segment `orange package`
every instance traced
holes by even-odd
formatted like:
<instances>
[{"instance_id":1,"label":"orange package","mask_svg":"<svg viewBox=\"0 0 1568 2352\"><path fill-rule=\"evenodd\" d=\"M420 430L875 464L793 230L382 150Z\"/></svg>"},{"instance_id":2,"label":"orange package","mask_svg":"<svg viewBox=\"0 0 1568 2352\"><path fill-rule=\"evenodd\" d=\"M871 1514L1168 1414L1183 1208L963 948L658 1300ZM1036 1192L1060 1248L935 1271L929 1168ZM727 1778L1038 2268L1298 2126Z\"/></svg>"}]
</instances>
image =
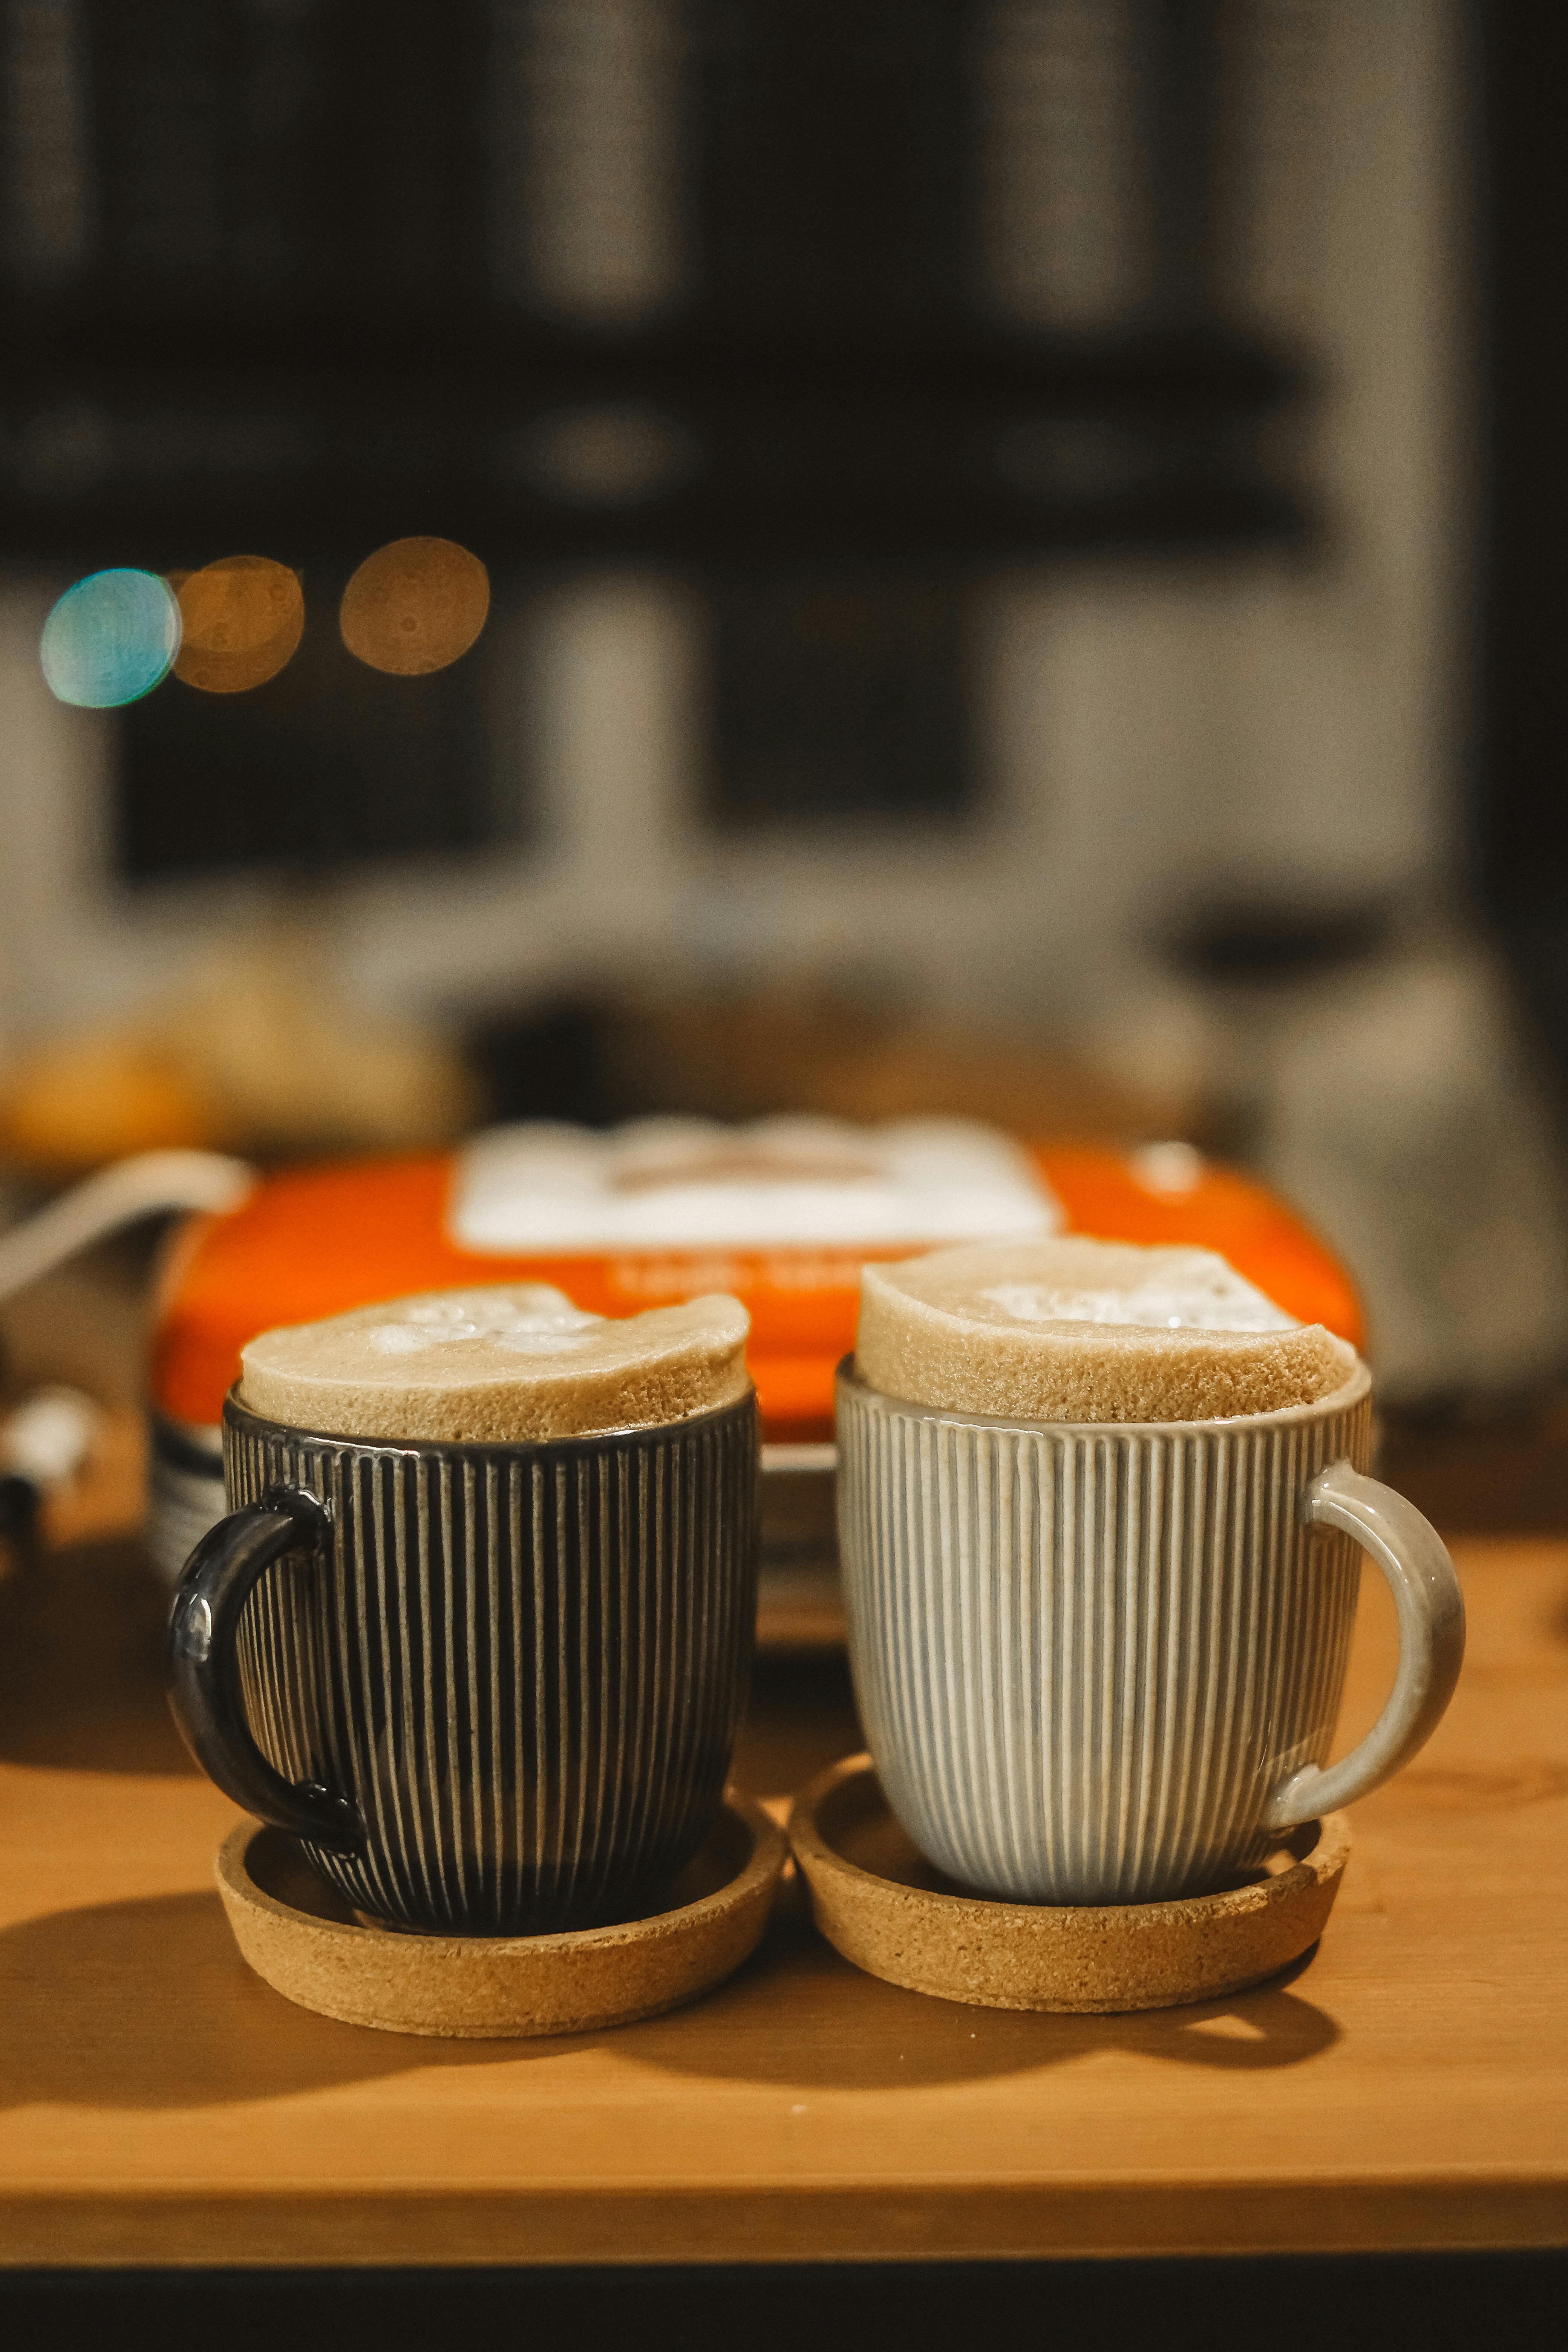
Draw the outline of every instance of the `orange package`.
<instances>
[{"instance_id":1,"label":"orange package","mask_svg":"<svg viewBox=\"0 0 1568 2352\"><path fill-rule=\"evenodd\" d=\"M819 1445L832 1438L834 1368L854 1344L859 1265L986 1233L1063 1229L1110 1238L1212 1247L1289 1313L1361 1344L1361 1312L1349 1279L1321 1243L1262 1186L1177 1144L1127 1154L1092 1146L1027 1148L953 1121L858 1130L828 1121L779 1120L740 1130L674 1120L643 1122L605 1138L559 1127L495 1130L458 1152L317 1167L266 1178L234 1212L188 1223L163 1265L152 1355L154 1544L171 1574L222 1507L217 1425L243 1344L258 1331L418 1290L488 1281L546 1280L584 1308L617 1317L720 1289L740 1297L752 1318L750 1359L770 1449Z\"/></svg>"}]
</instances>

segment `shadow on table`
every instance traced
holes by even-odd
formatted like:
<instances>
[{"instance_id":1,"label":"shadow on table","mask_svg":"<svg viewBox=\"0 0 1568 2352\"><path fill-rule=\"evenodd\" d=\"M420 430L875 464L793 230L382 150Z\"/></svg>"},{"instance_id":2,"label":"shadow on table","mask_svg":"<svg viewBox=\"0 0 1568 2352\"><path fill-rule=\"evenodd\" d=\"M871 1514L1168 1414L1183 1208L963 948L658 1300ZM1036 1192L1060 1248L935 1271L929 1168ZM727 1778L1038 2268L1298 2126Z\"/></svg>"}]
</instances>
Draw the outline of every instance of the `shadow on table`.
<instances>
[{"instance_id":1,"label":"shadow on table","mask_svg":"<svg viewBox=\"0 0 1568 2352\"><path fill-rule=\"evenodd\" d=\"M933 2086L1046 2067L1113 2049L1224 2072L1251 2072L1296 2065L1333 2046L1340 2030L1328 2015L1289 1988L1310 1964L1310 1953L1254 1991L1183 2009L1108 2016L1052 2015L972 2007L903 1990L857 1971L817 1936L798 1885L784 1889L763 1945L739 1974L690 2009L621 2031L624 2048L637 2062L679 2074L802 2087L856 2089ZM846 2000L834 1979L852 1980L853 2000Z\"/></svg>"},{"instance_id":2,"label":"shadow on table","mask_svg":"<svg viewBox=\"0 0 1568 2352\"><path fill-rule=\"evenodd\" d=\"M568 2036L547 2042L444 2042L356 2028L299 2009L265 1986L240 1960L216 1891L135 1900L53 1914L0 1932L0 2110L35 2104L65 2104L97 2108L202 2108L263 2100L369 2081L421 2068L516 2060L574 2046Z\"/></svg>"},{"instance_id":3,"label":"shadow on table","mask_svg":"<svg viewBox=\"0 0 1568 2352\"><path fill-rule=\"evenodd\" d=\"M155 1775L185 1774L196 1770L173 1725L163 1692L163 1643L169 1607L169 1591L139 1543L125 1538L79 1544L16 1562L0 1583L0 1759L39 1768Z\"/></svg>"},{"instance_id":4,"label":"shadow on table","mask_svg":"<svg viewBox=\"0 0 1568 2352\"><path fill-rule=\"evenodd\" d=\"M103 2108L208 2108L328 2089L431 2066L517 2063L605 2043L605 2034L480 2042L439 2041L347 2026L298 2008L267 1988L239 1959L216 1894L189 1893L58 1912L0 1932L0 2109L41 2103ZM1114 2018L1054 2017L964 2008L858 1977L817 1937L795 1894L788 1890L761 1949L731 1982L686 2009L615 2032L616 2050L633 2063L672 2074L801 2087L911 2088L985 2079L1117 2048L1232 2072L1289 2065L1318 2053L1337 2037L1331 2021L1279 1978L1252 1994L1185 2011Z\"/></svg>"}]
</instances>

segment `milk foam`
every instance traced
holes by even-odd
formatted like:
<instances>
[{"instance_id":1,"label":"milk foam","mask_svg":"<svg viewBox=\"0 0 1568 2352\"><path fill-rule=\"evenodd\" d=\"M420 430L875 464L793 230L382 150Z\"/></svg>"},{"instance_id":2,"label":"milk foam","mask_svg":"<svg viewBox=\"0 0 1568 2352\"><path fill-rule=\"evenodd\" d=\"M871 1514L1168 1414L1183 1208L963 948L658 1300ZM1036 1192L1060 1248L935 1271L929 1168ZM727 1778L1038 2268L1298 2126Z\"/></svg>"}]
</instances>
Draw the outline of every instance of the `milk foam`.
<instances>
[{"instance_id":1,"label":"milk foam","mask_svg":"<svg viewBox=\"0 0 1568 2352\"><path fill-rule=\"evenodd\" d=\"M1160 1253L1166 1265L1117 1286L1093 1287L1057 1283L1004 1282L980 1287L976 1297L1000 1307L1008 1317L1024 1323L1079 1322L1156 1328L1225 1331L1269 1331L1294 1328L1294 1319L1241 1276L1215 1254L1197 1250Z\"/></svg>"},{"instance_id":2,"label":"milk foam","mask_svg":"<svg viewBox=\"0 0 1568 2352\"><path fill-rule=\"evenodd\" d=\"M862 1378L884 1394L963 1412L1058 1423L1198 1421L1255 1414L1318 1401L1343 1384L1355 1370L1354 1351L1320 1325L1302 1325L1214 1253L1188 1247L1143 1247L1076 1236L970 1245L864 1270L856 1363Z\"/></svg>"},{"instance_id":3,"label":"milk foam","mask_svg":"<svg viewBox=\"0 0 1568 2352\"><path fill-rule=\"evenodd\" d=\"M744 1399L749 1387L743 1351L750 1321L738 1300L719 1294L618 1319L588 1312L550 1285L518 1285L421 1295L262 1334L242 1350L241 1401L255 1412L288 1426L369 1440L517 1443L673 1423Z\"/></svg>"},{"instance_id":4,"label":"milk foam","mask_svg":"<svg viewBox=\"0 0 1568 2352\"><path fill-rule=\"evenodd\" d=\"M489 1294L460 1293L452 1298L414 1299L405 1303L396 1319L372 1324L363 1333L368 1345L388 1355L410 1356L458 1341L483 1338L508 1350L532 1356L582 1353L592 1347L591 1333L606 1318L574 1307L565 1294L548 1285Z\"/></svg>"}]
</instances>

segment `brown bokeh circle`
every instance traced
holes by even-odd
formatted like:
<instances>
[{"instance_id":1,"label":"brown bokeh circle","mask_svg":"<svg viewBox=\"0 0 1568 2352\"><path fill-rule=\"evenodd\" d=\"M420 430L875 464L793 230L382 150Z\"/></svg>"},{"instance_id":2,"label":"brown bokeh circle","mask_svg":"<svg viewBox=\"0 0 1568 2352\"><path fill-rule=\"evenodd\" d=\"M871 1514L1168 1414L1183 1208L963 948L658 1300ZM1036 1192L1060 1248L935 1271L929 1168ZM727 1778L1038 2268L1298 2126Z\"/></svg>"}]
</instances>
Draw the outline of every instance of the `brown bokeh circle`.
<instances>
[{"instance_id":1,"label":"brown bokeh circle","mask_svg":"<svg viewBox=\"0 0 1568 2352\"><path fill-rule=\"evenodd\" d=\"M263 556L239 555L217 560L187 575L172 576L182 614L182 644L174 666L174 675L188 684L213 693L236 693L264 683L282 670L299 646L306 617L301 583L289 567Z\"/></svg>"},{"instance_id":2,"label":"brown bokeh circle","mask_svg":"<svg viewBox=\"0 0 1568 2352\"><path fill-rule=\"evenodd\" d=\"M353 654L374 668L401 676L425 675L445 667L470 648L485 625L489 604L489 576L481 561L458 545L439 538L412 537L389 543L366 559L353 575L342 597L340 618L343 641Z\"/></svg>"}]
</instances>

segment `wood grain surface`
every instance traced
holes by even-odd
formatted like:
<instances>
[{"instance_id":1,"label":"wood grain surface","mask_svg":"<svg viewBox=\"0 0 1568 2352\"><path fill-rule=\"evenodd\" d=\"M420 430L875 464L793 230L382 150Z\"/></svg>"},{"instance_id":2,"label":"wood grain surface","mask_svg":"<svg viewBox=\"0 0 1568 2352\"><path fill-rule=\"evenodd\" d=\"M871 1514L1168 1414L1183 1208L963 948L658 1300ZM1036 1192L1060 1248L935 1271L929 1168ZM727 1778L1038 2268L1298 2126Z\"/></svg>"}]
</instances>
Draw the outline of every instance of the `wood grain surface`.
<instances>
[{"instance_id":1,"label":"wood grain surface","mask_svg":"<svg viewBox=\"0 0 1568 2352\"><path fill-rule=\"evenodd\" d=\"M184 1760L163 1713L159 1675L161 1596L132 1539L115 1528L135 1489L128 1440L102 1486L55 1514L49 1549L0 1580L0 2260L12 2264L579 2263L1557 2244L1568 2233L1568 1543L1468 1540L1457 1549L1472 1615L1470 1656L1450 1717L1405 1776L1355 1810L1353 1858L1321 1948L1292 1974L1232 2000L1159 2014L1091 2018L968 2010L863 1977L826 1948L788 1888L758 1956L724 1988L687 2010L634 2027L537 2043L434 2045L337 2024L293 2008L247 1973L227 1935L211 1866L233 1811ZM764 1663L736 1776L756 1794L776 1798L858 1740L841 1662L824 1657ZM1393 1665L1392 1611L1368 1578L1341 1741L1347 1746L1376 1712Z\"/></svg>"}]
</instances>

